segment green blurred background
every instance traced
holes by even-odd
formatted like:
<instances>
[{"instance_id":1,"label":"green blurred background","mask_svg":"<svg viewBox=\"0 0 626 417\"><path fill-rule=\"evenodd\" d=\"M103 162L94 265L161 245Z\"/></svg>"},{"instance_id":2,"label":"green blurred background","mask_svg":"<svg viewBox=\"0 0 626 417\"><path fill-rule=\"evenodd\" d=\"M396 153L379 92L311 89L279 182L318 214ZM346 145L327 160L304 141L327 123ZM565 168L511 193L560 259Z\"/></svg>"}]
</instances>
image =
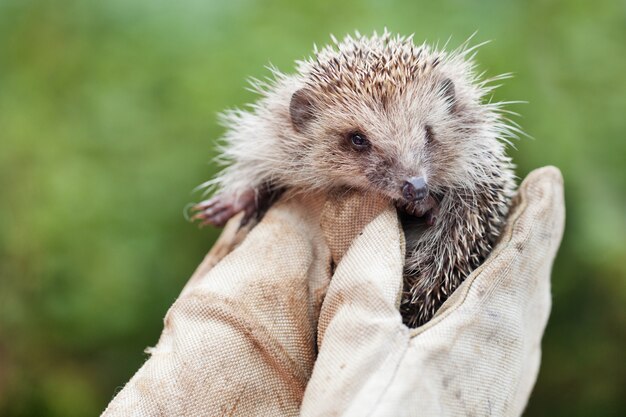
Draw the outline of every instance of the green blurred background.
<instances>
[{"instance_id":1,"label":"green blurred background","mask_svg":"<svg viewBox=\"0 0 626 417\"><path fill-rule=\"evenodd\" d=\"M96 416L147 357L142 350L156 343L166 311L217 235L215 230L200 230L183 220L183 206L199 197L190 191L215 173L213 143L221 132L215 116L218 111L254 100L254 95L244 89L246 76L268 76L264 66L270 62L289 72L295 59L308 55L314 44L328 44L330 33L340 36L357 29L366 34L384 27L422 40L460 43L478 29L475 41L494 40L479 51L478 62L491 75L512 71L517 75L495 93L495 99L529 101L512 109L524 115L517 119L533 139L522 139L512 153L522 177L534 168L552 163L562 169L566 183L567 227L553 275L553 311L545 336L541 373L525 415L530 416L626 416L626 169L626 3L622 1L342 1L254 1L148 0L64 1L0 0L0 416Z\"/></svg>"}]
</instances>

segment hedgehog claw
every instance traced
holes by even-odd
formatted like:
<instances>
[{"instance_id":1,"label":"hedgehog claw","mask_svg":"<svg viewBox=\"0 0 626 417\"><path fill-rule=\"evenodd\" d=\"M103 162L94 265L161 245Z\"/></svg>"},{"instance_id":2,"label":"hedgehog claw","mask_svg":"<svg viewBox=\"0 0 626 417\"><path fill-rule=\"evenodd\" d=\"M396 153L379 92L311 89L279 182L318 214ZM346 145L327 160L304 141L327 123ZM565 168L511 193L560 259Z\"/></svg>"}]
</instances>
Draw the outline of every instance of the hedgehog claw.
<instances>
[{"instance_id":1,"label":"hedgehog claw","mask_svg":"<svg viewBox=\"0 0 626 417\"><path fill-rule=\"evenodd\" d=\"M194 213L191 217L191 221L201 220L198 226L203 227L209 225L217 227L222 227L234 216L241 211L246 212L246 217L255 212L257 204L256 201L256 193L254 189L249 189L238 195L232 194L222 194L215 196L210 199L194 205L191 209Z\"/></svg>"},{"instance_id":2,"label":"hedgehog claw","mask_svg":"<svg viewBox=\"0 0 626 417\"><path fill-rule=\"evenodd\" d=\"M200 211L205 210L218 204L220 200L219 196L215 196L210 199L199 203L194 205L191 209L193 211Z\"/></svg>"}]
</instances>

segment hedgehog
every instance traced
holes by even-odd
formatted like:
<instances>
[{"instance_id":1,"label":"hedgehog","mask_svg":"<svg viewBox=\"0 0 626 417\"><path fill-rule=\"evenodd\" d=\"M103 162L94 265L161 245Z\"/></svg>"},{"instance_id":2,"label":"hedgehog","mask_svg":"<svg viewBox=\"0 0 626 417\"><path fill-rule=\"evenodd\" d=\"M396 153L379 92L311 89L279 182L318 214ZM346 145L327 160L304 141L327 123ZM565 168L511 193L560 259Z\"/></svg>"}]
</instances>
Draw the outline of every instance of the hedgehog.
<instances>
[{"instance_id":1,"label":"hedgehog","mask_svg":"<svg viewBox=\"0 0 626 417\"><path fill-rule=\"evenodd\" d=\"M398 210L406 240L404 284L400 307L403 322L411 328L425 324L463 280L486 259L496 243L506 221L509 203L515 188L514 165L505 152L508 143L521 132L518 125L510 120L505 105L512 102L491 102L490 93L497 87L493 82L510 77L506 74L486 79L476 71L475 52L480 45L470 46L469 39L451 52L427 44L415 45L412 36L391 35L386 29L382 35L364 36L357 32L339 41L331 36L332 44L313 51L312 57L296 62L296 73L289 76L270 66L271 76L264 80L251 79L252 88L261 98L247 110L231 110L222 114L221 120L226 129L220 148L224 168L216 177L202 185L215 190L214 196L193 206L193 219L204 225L222 226L237 213L244 212L242 224L259 218L276 197L286 190L293 192L315 191L329 193L344 190L378 194L390 200Z\"/></svg>"}]
</instances>

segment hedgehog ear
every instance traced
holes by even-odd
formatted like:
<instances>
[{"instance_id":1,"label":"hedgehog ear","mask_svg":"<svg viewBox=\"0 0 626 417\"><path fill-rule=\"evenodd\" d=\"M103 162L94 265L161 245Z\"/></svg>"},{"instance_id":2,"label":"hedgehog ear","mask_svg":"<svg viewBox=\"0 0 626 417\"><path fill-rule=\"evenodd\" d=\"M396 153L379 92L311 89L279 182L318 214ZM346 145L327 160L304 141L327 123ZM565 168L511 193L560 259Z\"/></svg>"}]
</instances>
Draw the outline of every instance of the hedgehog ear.
<instances>
[{"instance_id":1,"label":"hedgehog ear","mask_svg":"<svg viewBox=\"0 0 626 417\"><path fill-rule=\"evenodd\" d=\"M447 78L440 83L439 91L444 99L448 104L451 111L454 112L456 109L456 95L455 88L454 84L451 79Z\"/></svg>"},{"instance_id":2,"label":"hedgehog ear","mask_svg":"<svg viewBox=\"0 0 626 417\"><path fill-rule=\"evenodd\" d=\"M314 99L313 94L310 90L303 88L298 90L292 95L289 109L292 125L297 132L301 132L305 129L308 122L313 119L315 115L314 110Z\"/></svg>"}]
</instances>

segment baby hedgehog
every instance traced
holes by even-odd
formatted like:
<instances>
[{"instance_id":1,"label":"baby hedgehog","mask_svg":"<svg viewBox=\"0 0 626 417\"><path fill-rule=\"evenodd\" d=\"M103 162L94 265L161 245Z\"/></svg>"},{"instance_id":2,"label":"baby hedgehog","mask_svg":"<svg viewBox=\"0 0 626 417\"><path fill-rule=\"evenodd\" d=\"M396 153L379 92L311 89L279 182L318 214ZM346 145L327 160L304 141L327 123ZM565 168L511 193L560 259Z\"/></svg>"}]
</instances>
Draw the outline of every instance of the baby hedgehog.
<instances>
[{"instance_id":1,"label":"baby hedgehog","mask_svg":"<svg viewBox=\"0 0 626 417\"><path fill-rule=\"evenodd\" d=\"M504 117L503 103L491 103L486 98L495 87L491 83L507 75L484 80L475 72L474 50L465 43L450 54L426 45L416 46L410 37L393 36L386 31L383 35L363 36L357 33L320 50L315 47L313 57L296 63L296 75L286 75L271 67L274 78L267 82L252 80L253 87L263 97L247 111L235 110L224 113L222 121L227 129L222 150L228 165L217 177L204 184L219 189L216 196L195 206L193 219L220 227L239 211L244 211L244 222L258 215L283 190L318 190L324 192L352 189L384 195L395 203L401 217L407 244L401 314L406 325L414 327L424 324L468 275L486 259L497 240L506 219L509 202L515 186L512 161L505 154L505 144L520 131Z\"/></svg>"}]
</instances>

